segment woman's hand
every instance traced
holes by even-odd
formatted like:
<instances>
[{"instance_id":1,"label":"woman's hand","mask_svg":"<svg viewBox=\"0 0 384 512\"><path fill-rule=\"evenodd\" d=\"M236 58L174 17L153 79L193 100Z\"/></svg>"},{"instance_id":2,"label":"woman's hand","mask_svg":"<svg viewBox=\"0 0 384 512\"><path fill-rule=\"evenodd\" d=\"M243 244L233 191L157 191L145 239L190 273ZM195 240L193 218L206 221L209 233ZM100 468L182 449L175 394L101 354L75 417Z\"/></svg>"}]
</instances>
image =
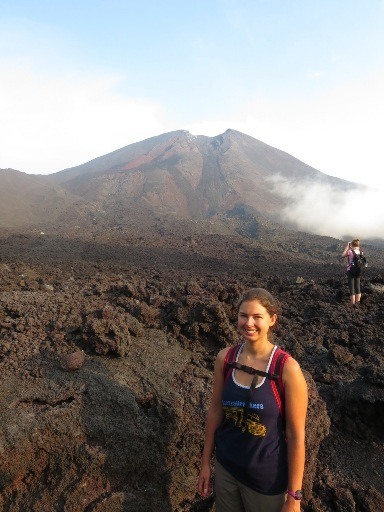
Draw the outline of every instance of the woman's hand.
<instances>
[{"instance_id":1,"label":"woman's hand","mask_svg":"<svg viewBox=\"0 0 384 512\"><path fill-rule=\"evenodd\" d=\"M287 499L283 506L281 510L281 512L301 512L301 502L292 498L289 496L287 496Z\"/></svg>"},{"instance_id":2,"label":"woman's hand","mask_svg":"<svg viewBox=\"0 0 384 512\"><path fill-rule=\"evenodd\" d=\"M351 249L351 244L352 243L348 242L342 254L342 258L343 257L347 256L348 251Z\"/></svg>"},{"instance_id":3,"label":"woman's hand","mask_svg":"<svg viewBox=\"0 0 384 512\"><path fill-rule=\"evenodd\" d=\"M206 499L212 495L213 489L211 479L211 469L210 465L203 465L200 472L199 478L198 480L197 489L202 498Z\"/></svg>"}]
</instances>

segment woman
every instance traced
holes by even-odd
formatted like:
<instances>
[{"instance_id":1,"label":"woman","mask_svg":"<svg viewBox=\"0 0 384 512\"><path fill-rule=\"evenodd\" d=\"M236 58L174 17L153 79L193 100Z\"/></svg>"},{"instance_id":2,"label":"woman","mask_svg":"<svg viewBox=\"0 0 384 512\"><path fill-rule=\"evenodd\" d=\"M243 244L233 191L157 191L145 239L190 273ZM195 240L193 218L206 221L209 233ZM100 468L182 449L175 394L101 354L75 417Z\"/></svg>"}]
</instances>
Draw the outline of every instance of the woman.
<instances>
[{"instance_id":1,"label":"woman","mask_svg":"<svg viewBox=\"0 0 384 512\"><path fill-rule=\"evenodd\" d=\"M299 512L305 457L305 422L308 398L306 381L298 363L290 355L282 368L282 383L284 390L284 413L282 414L270 379L265 377L277 348L270 340L270 330L276 324L278 315L278 304L269 292L259 287L246 291L238 302L238 329L243 339L237 358L238 365L230 369L229 379L225 377L225 360L230 347L220 351L215 363L212 400L207 415L205 440L197 491L205 498L212 494L211 473L211 456L216 450L215 478L216 512Z\"/></svg>"},{"instance_id":2,"label":"woman","mask_svg":"<svg viewBox=\"0 0 384 512\"><path fill-rule=\"evenodd\" d=\"M354 260L354 253L363 256L363 254L360 248L360 243L359 239L354 239L353 241L348 243L343 252L342 257L347 257L347 265L346 270L347 274L349 291L350 295L350 301L352 305L358 304L361 300L360 275L354 275L351 270Z\"/></svg>"}]
</instances>

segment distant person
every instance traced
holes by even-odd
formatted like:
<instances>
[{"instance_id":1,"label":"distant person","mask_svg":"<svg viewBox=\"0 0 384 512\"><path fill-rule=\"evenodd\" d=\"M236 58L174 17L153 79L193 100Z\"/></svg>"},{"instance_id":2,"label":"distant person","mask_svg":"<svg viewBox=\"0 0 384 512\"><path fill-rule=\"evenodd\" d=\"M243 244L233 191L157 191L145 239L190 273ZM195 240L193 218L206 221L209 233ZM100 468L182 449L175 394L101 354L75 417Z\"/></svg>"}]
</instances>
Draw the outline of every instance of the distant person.
<instances>
[{"instance_id":1,"label":"distant person","mask_svg":"<svg viewBox=\"0 0 384 512\"><path fill-rule=\"evenodd\" d=\"M209 497L213 490L211 479L211 457L215 450L215 502L217 512L299 512L305 459L305 423L308 397L307 385L298 362L270 341L270 329L277 323L279 308L278 303L268 291L261 288L254 288L245 292L238 302L237 315L238 330L243 339L242 344L223 349L219 352L215 363L212 400L208 410L203 454L197 488L203 498ZM272 379L273 374L281 377L277 381Z\"/></svg>"},{"instance_id":2,"label":"distant person","mask_svg":"<svg viewBox=\"0 0 384 512\"><path fill-rule=\"evenodd\" d=\"M360 239L355 239L348 243L343 252L341 256L347 258L346 274L347 273L349 291L350 295L350 301L353 306L361 302L361 285L360 281L361 275L361 268L356 264L355 259L355 255L359 258L361 257L363 263L366 259L363 257L363 253L360 248Z\"/></svg>"}]
</instances>

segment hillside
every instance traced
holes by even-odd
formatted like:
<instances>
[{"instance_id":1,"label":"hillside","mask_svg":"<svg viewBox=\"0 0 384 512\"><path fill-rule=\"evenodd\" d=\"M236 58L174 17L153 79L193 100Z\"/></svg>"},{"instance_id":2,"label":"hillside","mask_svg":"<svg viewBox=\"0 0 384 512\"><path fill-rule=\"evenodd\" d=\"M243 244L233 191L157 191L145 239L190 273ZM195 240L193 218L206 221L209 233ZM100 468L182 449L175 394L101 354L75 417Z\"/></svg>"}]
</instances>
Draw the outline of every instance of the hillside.
<instances>
[{"instance_id":1,"label":"hillside","mask_svg":"<svg viewBox=\"0 0 384 512\"><path fill-rule=\"evenodd\" d=\"M287 154L239 132L228 130L223 134L216 137L194 136L185 131L177 131L151 138L128 146L79 166L46 176L28 175L14 171L0 171L0 188L3 200L0 206L0 222L3 227L34 225L65 225L78 224L83 227L98 223L108 226L129 224L137 214L153 218L171 216L177 219L211 219L218 215L227 215L240 218L245 213L284 223L282 212L291 203L280 194L277 178L292 186L321 183L329 185L340 191L357 190L362 186L325 175Z\"/></svg>"}]
</instances>

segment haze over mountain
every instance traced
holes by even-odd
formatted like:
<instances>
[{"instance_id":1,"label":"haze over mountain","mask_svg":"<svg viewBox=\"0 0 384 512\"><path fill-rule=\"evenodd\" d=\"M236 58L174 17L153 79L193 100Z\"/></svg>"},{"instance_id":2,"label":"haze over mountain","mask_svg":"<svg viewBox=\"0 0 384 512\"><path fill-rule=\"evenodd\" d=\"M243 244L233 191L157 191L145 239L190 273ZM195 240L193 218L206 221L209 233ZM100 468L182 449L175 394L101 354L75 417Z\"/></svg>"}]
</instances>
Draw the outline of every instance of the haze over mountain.
<instances>
[{"instance_id":1,"label":"haze over mountain","mask_svg":"<svg viewBox=\"0 0 384 512\"><path fill-rule=\"evenodd\" d=\"M102 222L108 225L128 223L139 213L148 216L198 220L215 218L219 216L257 216L299 230L341 238L357 235L365 239L382 238L384 223L384 211L375 205L380 198L364 186L326 175L284 152L239 132L230 129L217 137L195 136L184 130L167 133L127 146L78 166L48 175L29 175L11 170L0 170L0 223L5 227L52 224L83 224ZM364 216L357 215L351 224L351 209L357 206L365 211ZM364 202L369 196L369 208L364 208Z\"/></svg>"}]
</instances>

